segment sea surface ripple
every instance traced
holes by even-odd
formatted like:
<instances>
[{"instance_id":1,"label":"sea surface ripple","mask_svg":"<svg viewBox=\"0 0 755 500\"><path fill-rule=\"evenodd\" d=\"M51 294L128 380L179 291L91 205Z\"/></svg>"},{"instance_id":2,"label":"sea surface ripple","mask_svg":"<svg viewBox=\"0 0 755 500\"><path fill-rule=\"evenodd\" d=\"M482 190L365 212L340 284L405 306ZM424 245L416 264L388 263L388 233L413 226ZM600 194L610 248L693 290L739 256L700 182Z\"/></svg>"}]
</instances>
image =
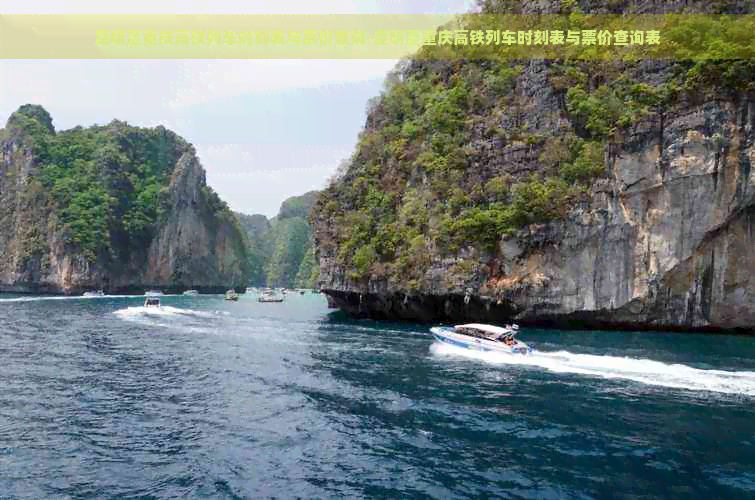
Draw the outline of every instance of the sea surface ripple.
<instances>
[{"instance_id":1,"label":"sea surface ripple","mask_svg":"<svg viewBox=\"0 0 755 500\"><path fill-rule=\"evenodd\" d=\"M145 310L140 297L53 298L0 296L0 498L17 499L246 499L279 498L595 499L664 498L694 499L755 498L755 341L749 337L619 332L572 332L523 329L519 336L536 350L531 356L470 354L434 343L426 326L374 321L351 321L327 309L323 295L289 295L285 303L259 303L247 295L234 304L218 296L164 297L162 311Z\"/></svg>"}]
</instances>

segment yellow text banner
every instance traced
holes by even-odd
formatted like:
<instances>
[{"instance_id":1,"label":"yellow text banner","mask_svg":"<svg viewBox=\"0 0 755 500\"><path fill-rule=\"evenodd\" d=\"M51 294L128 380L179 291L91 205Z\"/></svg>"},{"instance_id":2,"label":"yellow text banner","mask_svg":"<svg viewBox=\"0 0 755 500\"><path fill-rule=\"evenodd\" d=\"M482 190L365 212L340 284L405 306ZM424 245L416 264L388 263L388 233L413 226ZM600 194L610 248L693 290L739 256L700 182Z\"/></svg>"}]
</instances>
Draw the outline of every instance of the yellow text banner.
<instances>
[{"instance_id":1,"label":"yellow text banner","mask_svg":"<svg viewBox=\"0 0 755 500\"><path fill-rule=\"evenodd\" d=\"M665 15L521 15L499 16L471 14L461 16L439 15L10 15L0 15L0 59L398 59L407 57L427 59L751 59L755 54L755 16Z\"/></svg>"}]
</instances>

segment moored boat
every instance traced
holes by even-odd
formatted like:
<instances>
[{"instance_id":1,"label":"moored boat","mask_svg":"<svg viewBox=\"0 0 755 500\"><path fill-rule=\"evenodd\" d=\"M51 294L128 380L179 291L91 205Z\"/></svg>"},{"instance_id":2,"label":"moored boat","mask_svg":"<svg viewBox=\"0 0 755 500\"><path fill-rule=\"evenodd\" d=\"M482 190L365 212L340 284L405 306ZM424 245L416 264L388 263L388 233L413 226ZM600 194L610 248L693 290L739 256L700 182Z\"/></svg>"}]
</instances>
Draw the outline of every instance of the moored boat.
<instances>
[{"instance_id":1,"label":"moored boat","mask_svg":"<svg viewBox=\"0 0 755 500\"><path fill-rule=\"evenodd\" d=\"M101 290L93 291L88 291L83 293L84 298L85 297L98 297L105 296L104 291L100 289Z\"/></svg>"},{"instance_id":2,"label":"moored boat","mask_svg":"<svg viewBox=\"0 0 755 500\"><path fill-rule=\"evenodd\" d=\"M513 338L518 332L518 325L511 325L504 327L499 327L491 325L471 323L471 324L456 325L452 328L446 327L432 327L431 331L436 339L440 342L457 347L475 351L508 353L513 354L527 354L532 350L528 345Z\"/></svg>"},{"instance_id":3,"label":"moored boat","mask_svg":"<svg viewBox=\"0 0 755 500\"><path fill-rule=\"evenodd\" d=\"M225 300L236 301L238 300L238 294L232 288L225 293Z\"/></svg>"},{"instance_id":4,"label":"moored boat","mask_svg":"<svg viewBox=\"0 0 755 500\"><path fill-rule=\"evenodd\" d=\"M191 289L193 290L188 290L183 292L183 295L186 296L196 296L199 294L197 290L195 290Z\"/></svg>"},{"instance_id":5,"label":"moored boat","mask_svg":"<svg viewBox=\"0 0 755 500\"><path fill-rule=\"evenodd\" d=\"M161 292L163 291L155 290L147 290L149 291L145 291L144 295L148 297L158 296L162 296L165 295Z\"/></svg>"},{"instance_id":6,"label":"moored boat","mask_svg":"<svg viewBox=\"0 0 755 500\"><path fill-rule=\"evenodd\" d=\"M262 294L262 295L258 297L258 302L282 302L284 301L284 297L280 295L277 295L271 292L267 292Z\"/></svg>"}]
</instances>

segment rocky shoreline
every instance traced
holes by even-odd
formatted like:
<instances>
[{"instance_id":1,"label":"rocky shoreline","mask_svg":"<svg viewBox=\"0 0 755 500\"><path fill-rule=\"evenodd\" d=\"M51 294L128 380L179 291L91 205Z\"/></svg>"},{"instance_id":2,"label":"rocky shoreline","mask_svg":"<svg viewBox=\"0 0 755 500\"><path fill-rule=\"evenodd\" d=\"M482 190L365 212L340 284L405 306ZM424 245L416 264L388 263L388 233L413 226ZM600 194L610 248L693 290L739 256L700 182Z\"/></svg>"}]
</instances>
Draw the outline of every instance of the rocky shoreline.
<instances>
[{"instance_id":1,"label":"rocky shoreline","mask_svg":"<svg viewBox=\"0 0 755 500\"><path fill-rule=\"evenodd\" d=\"M532 316L525 319L517 317L513 312L510 304L499 304L494 299L476 296L471 296L467 303L464 295L458 294L439 296L406 296L399 294L388 296L331 290L322 290L326 295L330 309L335 309L354 319L363 319L397 321L425 324L456 324L472 322L479 322L493 324L505 324L514 322L524 327L566 330L605 330L701 333L722 333L744 335L755 335L755 327L692 326L669 323L642 323L630 320L620 321L614 320L610 311L593 312L588 310L560 316Z\"/></svg>"}]
</instances>

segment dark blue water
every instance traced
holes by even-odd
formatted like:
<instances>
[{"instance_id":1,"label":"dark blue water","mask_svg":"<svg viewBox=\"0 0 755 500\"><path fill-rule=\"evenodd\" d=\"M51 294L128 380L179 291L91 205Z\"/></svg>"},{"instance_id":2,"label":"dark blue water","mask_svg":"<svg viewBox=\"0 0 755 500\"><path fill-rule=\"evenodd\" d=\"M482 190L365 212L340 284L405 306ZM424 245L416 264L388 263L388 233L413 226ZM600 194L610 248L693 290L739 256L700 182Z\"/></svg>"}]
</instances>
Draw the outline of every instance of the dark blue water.
<instances>
[{"instance_id":1,"label":"dark blue water","mask_svg":"<svg viewBox=\"0 0 755 500\"><path fill-rule=\"evenodd\" d=\"M743 499L755 497L755 346L752 338L698 335L564 332L523 329L519 337L539 351L527 359L508 355L469 356L434 345L426 327L366 321L350 323L327 309L323 295L290 295L285 304L259 304L248 296L233 304L218 297L165 297L162 304L174 307L161 314L142 311L140 298L46 299L0 300L0 498L63 499L458 498L586 499L617 498Z\"/></svg>"}]
</instances>

